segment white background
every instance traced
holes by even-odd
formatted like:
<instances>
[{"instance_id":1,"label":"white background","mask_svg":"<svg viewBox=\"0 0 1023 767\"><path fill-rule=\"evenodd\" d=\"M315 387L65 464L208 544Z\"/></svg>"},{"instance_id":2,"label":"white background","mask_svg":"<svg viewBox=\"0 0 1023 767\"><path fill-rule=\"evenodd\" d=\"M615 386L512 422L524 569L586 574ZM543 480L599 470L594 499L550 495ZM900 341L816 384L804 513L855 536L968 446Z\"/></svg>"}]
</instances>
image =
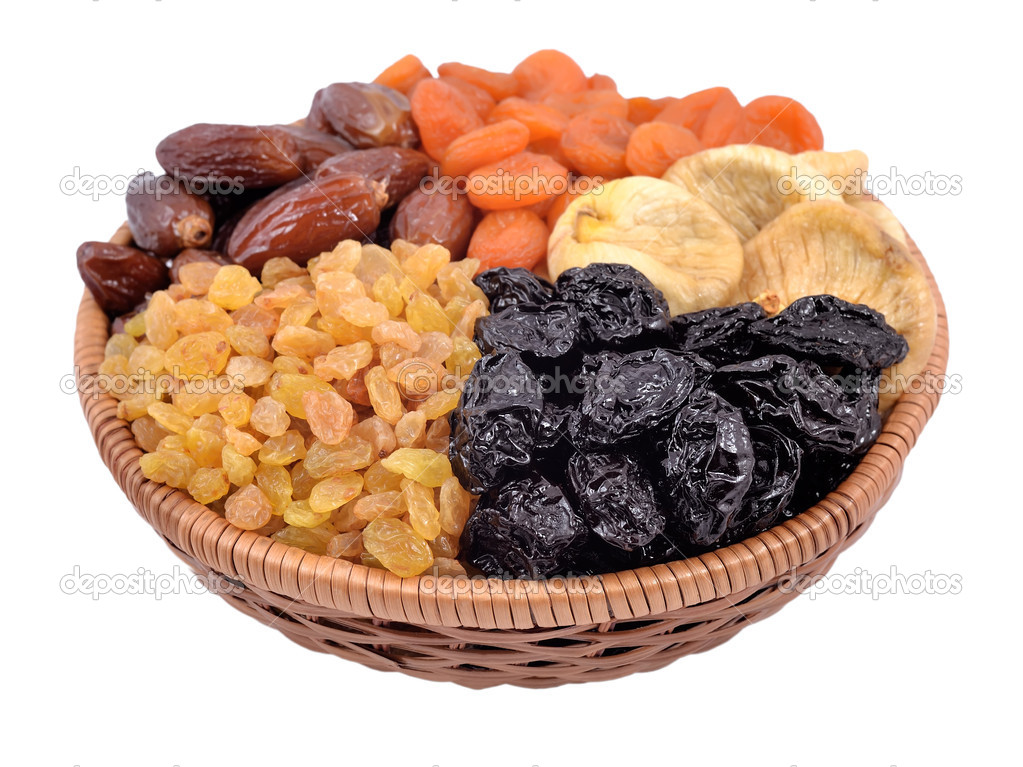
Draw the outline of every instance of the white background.
<instances>
[{"instance_id":1,"label":"white background","mask_svg":"<svg viewBox=\"0 0 1023 767\"><path fill-rule=\"evenodd\" d=\"M1 760L4 764L107 767L356 763L416 767L692 764L867 767L1018 763L1020 469L1018 366L1020 300L1019 27L989 4L852 0L693 3L442 0L348 3L77 0L3 4L2 261L3 369L1 401L4 669ZM378 672L302 649L208 595L88 597L61 593L61 577L77 568L91 574L173 573L178 562L123 498L98 457L74 396L60 393L59 380L70 372L74 319L82 288L73 261L80 241L107 238L125 217L121 198L62 194L59 183L67 174L128 175L155 166L153 147L165 134L194 122L284 123L305 115L314 90L332 81L369 80L394 59L414 51L431 67L452 59L507 71L528 52L545 47L564 48L589 72L611 73L625 95L681 95L713 85L729 84L743 102L768 92L796 96L819 117L829 149L865 149L875 173L958 175L962 194L884 197L919 243L944 290L952 331L951 372L961 376L962 392L945 398L906 466L903 482L864 539L839 559L834 573L958 574L959 594L821 594L804 598L709 654L688 657L659 672L541 692L502 688L479 692Z\"/></svg>"}]
</instances>

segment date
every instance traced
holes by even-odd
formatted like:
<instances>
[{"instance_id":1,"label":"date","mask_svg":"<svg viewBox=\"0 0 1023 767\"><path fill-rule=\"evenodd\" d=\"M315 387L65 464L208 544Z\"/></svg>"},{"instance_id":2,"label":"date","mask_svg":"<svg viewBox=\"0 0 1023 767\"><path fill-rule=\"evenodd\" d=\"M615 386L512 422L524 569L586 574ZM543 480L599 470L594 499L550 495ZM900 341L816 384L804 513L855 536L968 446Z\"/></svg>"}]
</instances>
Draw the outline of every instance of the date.
<instances>
[{"instance_id":1,"label":"date","mask_svg":"<svg viewBox=\"0 0 1023 767\"><path fill-rule=\"evenodd\" d=\"M270 195L249 209L235 227L227 246L227 256L256 275L266 261L274 257L288 257L302 265L312 257L332 248L341 240L350 239L362 240L377 228L386 196L375 182L370 181L360 174L345 174L318 181L307 181Z\"/></svg>"},{"instance_id":2,"label":"date","mask_svg":"<svg viewBox=\"0 0 1023 767\"><path fill-rule=\"evenodd\" d=\"M319 90L315 95L305 124L312 129L336 133L357 148L365 148L390 145L412 147L418 144L418 134L412 119L409 100L401 93L383 85L362 83L336 83Z\"/></svg>"},{"instance_id":3,"label":"date","mask_svg":"<svg viewBox=\"0 0 1023 767\"><path fill-rule=\"evenodd\" d=\"M81 244L77 252L77 266L82 279L101 308L111 317L130 312L151 292L167 287L169 280L168 269L164 261L137 248L105 242L92 241Z\"/></svg>"},{"instance_id":4,"label":"date","mask_svg":"<svg viewBox=\"0 0 1023 767\"><path fill-rule=\"evenodd\" d=\"M214 214L208 201L197 195L189 193L181 180L170 176L157 176L148 172L132 178L127 190L126 201L128 224L135 242L140 248L151 252L160 257L169 258L186 248L203 248L211 242L214 230Z\"/></svg>"},{"instance_id":5,"label":"date","mask_svg":"<svg viewBox=\"0 0 1023 767\"><path fill-rule=\"evenodd\" d=\"M422 178L429 172L432 162L427 156L413 149L403 147L387 146L354 151L333 157L325 161L316 171L315 178L318 180L345 173L360 173L372 181L379 182L388 196L387 208L396 206L418 186Z\"/></svg>"},{"instance_id":6,"label":"date","mask_svg":"<svg viewBox=\"0 0 1023 767\"><path fill-rule=\"evenodd\" d=\"M465 257L475 224L475 210L465 195L443 193L436 191L429 193L417 188L405 197L399 205L391 222L391 239L401 239L421 245L435 243L449 249L453 261Z\"/></svg>"}]
</instances>

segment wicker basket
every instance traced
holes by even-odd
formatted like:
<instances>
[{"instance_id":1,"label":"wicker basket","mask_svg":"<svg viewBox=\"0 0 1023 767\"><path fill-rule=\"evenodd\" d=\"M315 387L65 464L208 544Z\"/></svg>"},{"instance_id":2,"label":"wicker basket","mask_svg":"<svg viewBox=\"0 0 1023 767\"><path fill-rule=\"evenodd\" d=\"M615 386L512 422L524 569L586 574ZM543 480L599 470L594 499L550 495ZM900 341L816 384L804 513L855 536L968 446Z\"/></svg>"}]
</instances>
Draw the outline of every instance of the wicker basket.
<instances>
[{"instance_id":1,"label":"wicker basket","mask_svg":"<svg viewBox=\"0 0 1023 767\"><path fill-rule=\"evenodd\" d=\"M139 464L140 451L127 424L116 417L116 402L110 396L81 393L82 406L102 458L133 505L178 556L202 576L221 578L218 592L227 602L306 647L377 668L479 688L505 683L535 688L610 678L659 668L682 656L717 646L751 623L773 614L800 592L786 586L798 578L827 574L839 553L861 536L898 482L904 460L939 401L939 392L903 395L888 418L880 437L848 480L811 509L755 537L695 558L580 580L510 581L423 576L403 579L388 572L309 553L236 528L185 493L144 479ZM79 311L75 341L75 363L80 377L97 373L109 332L107 319L86 290ZM927 370L937 376L945 373L948 349L947 318L938 288L914 243L910 249L926 270L938 309L938 332ZM112 240L126 245L131 235L123 226Z\"/></svg>"}]
</instances>

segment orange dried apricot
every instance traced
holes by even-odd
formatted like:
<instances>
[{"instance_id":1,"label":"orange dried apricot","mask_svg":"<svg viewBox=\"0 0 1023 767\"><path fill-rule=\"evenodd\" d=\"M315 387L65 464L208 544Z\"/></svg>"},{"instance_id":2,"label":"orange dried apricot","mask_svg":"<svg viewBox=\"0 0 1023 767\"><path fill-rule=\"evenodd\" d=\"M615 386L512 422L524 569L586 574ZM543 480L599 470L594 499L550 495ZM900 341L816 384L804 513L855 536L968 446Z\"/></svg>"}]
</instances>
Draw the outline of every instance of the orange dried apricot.
<instances>
[{"instance_id":1,"label":"orange dried apricot","mask_svg":"<svg viewBox=\"0 0 1023 767\"><path fill-rule=\"evenodd\" d=\"M719 147L731 143L731 136L735 128L743 119L743 110L737 99L733 97L722 97L710 110L699 134L701 141L706 148Z\"/></svg>"},{"instance_id":2,"label":"orange dried apricot","mask_svg":"<svg viewBox=\"0 0 1023 767\"><path fill-rule=\"evenodd\" d=\"M591 113L577 116L570 120L561 139L561 147L575 170L582 174L613 179L628 175L628 170L625 161L627 143L634 128L633 124L623 119Z\"/></svg>"},{"instance_id":3,"label":"orange dried apricot","mask_svg":"<svg viewBox=\"0 0 1023 767\"><path fill-rule=\"evenodd\" d=\"M472 105L481 119L485 121L496 105L496 101L487 91L460 78L449 76L443 76L438 79L450 85L460 92Z\"/></svg>"},{"instance_id":4,"label":"orange dried apricot","mask_svg":"<svg viewBox=\"0 0 1023 767\"><path fill-rule=\"evenodd\" d=\"M479 167L470 174L466 187L467 196L474 205L485 210L503 210L525 207L557 195L568 187L568 169L546 155L526 151L518 153L498 162Z\"/></svg>"},{"instance_id":5,"label":"orange dried apricot","mask_svg":"<svg viewBox=\"0 0 1023 767\"><path fill-rule=\"evenodd\" d=\"M730 135L730 143L753 143L793 153L823 149L823 134L815 118L801 103L793 99L780 96L763 96L750 102L743 108L742 119Z\"/></svg>"},{"instance_id":6,"label":"orange dried apricot","mask_svg":"<svg viewBox=\"0 0 1023 767\"><path fill-rule=\"evenodd\" d=\"M606 90L617 91L617 85L614 79L608 75L600 74L595 74L588 77L587 88L592 91Z\"/></svg>"},{"instance_id":7,"label":"orange dried apricot","mask_svg":"<svg viewBox=\"0 0 1023 767\"><path fill-rule=\"evenodd\" d=\"M429 156L438 161L442 160L446 149L455 138L478 128L484 124L470 100L457 89L448 83L433 79L421 81L415 88L410 99L412 116L418 128L423 148Z\"/></svg>"},{"instance_id":8,"label":"orange dried apricot","mask_svg":"<svg viewBox=\"0 0 1023 767\"><path fill-rule=\"evenodd\" d=\"M644 175L660 178L674 162L680 158L701 150L703 145L692 131L679 125L654 121L637 126L628 140L626 151L626 164L630 172L635 175Z\"/></svg>"},{"instance_id":9,"label":"orange dried apricot","mask_svg":"<svg viewBox=\"0 0 1023 767\"><path fill-rule=\"evenodd\" d=\"M557 50L548 49L539 51L528 56L515 67L512 73L518 84L518 93L523 97L534 100L540 100L552 93L570 93L586 89L588 79L580 67L572 58Z\"/></svg>"},{"instance_id":10,"label":"orange dried apricot","mask_svg":"<svg viewBox=\"0 0 1023 767\"><path fill-rule=\"evenodd\" d=\"M645 97L634 97L628 99L628 112L627 119L634 124L639 124L655 120L660 113L670 105L676 103L678 99L671 97L656 99Z\"/></svg>"},{"instance_id":11,"label":"orange dried apricot","mask_svg":"<svg viewBox=\"0 0 1023 767\"><path fill-rule=\"evenodd\" d=\"M534 103L518 97L513 97L502 100L489 115L489 121L494 122L509 119L514 119L527 126L530 132L530 140L534 142L542 139L560 137L566 126L568 121L564 114L557 109L543 104Z\"/></svg>"},{"instance_id":12,"label":"orange dried apricot","mask_svg":"<svg viewBox=\"0 0 1023 767\"><path fill-rule=\"evenodd\" d=\"M430 72L418 57L410 54L399 59L388 67L374 79L374 83L386 86L407 95L418 82L431 77Z\"/></svg>"},{"instance_id":13,"label":"orange dried apricot","mask_svg":"<svg viewBox=\"0 0 1023 767\"><path fill-rule=\"evenodd\" d=\"M545 98L542 103L557 109L569 118L588 112L598 112L607 116L627 119L629 111L628 101L614 90L589 90L570 94L556 93Z\"/></svg>"},{"instance_id":14,"label":"orange dried apricot","mask_svg":"<svg viewBox=\"0 0 1023 767\"><path fill-rule=\"evenodd\" d=\"M546 222L551 229L573 200L589 191L593 189L595 182L588 177L581 176L574 179L571 183L568 190L555 198L546 215Z\"/></svg>"},{"instance_id":15,"label":"orange dried apricot","mask_svg":"<svg viewBox=\"0 0 1023 767\"><path fill-rule=\"evenodd\" d=\"M544 221L534 213L524 210L503 210L487 214L479 224L469 244L468 257L480 261L479 271L500 266L531 268L546 255L549 231Z\"/></svg>"},{"instance_id":16,"label":"orange dried apricot","mask_svg":"<svg viewBox=\"0 0 1023 767\"><path fill-rule=\"evenodd\" d=\"M452 141L445 154L441 167L442 174L453 178L470 172L476 168L502 159L525 150L529 142L530 133L527 127L517 120L505 120L483 126L459 137Z\"/></svg>"},{"instance_id":17,"label":"orange dried apricot","mask_svg":"<svg viewBox=\"0 0 1023 767\"><path fill-rule=\"evenodd\" d=\"M456 77L485 91L498 102L503 99L516 94L518 87L517 79L510 74L494 72L481 68L455 62L443 63L438 68L438 74L443 77Z\"/></svg>"},{"instance_id":18,"label":"orange dried apricot","mask_svg":"<svg viewBox=\"0 0 1023 767\"><path fill-rule=\"evenodd\" d=\"M733 102L738 106L738 102L730 89L723 87L712 87L688 95L667 106L659 113L655 119L660 122L673 123L688 128L697 136L701 136L709 114L719 101Z\"/></svg>"}]
</instances>

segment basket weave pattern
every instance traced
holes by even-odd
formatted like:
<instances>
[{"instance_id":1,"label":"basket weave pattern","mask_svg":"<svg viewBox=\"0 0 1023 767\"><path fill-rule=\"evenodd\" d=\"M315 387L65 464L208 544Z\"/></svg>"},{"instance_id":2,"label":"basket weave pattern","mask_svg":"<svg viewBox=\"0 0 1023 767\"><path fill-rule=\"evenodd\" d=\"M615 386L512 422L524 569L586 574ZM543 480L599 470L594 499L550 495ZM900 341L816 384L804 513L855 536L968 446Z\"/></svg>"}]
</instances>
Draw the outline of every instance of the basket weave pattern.
<instances>
[{"instance_id":1,"label":"basket weave pattern","mask_svg":"<svg viewBox=\"0 0 1023 767\"><path fill-rule=\"evenodd\" d=\"M101 457L132 504L175 553L200 575L219 581L218 593L229 603L305 647L360 662L368 666L478 688L504 683L535 687L612 678L661 667L684 655L707 650L729 639L748 624L772 615L800 592L784 585L827 573L840 553L859 538L897 485L905 459L938 403L938 391L902 395L886 422L882 434L850 477L811 509L750 539L694 558L586 579L556 579L549 582L450 579L425 576L404 579L385 571L309 553L232 526L184 492L145 479L138 464L141 453L127 424L116 417L116 400L82 390L81 403ZM74 354L79 377L97 373L109 331L107 319L86 290L79 309ZM911 251L927 272L938 310L938 332L927 370L937 377L945 373L948 351L947 318L938 288L918 249L911 242ZM123 226L112 241L127 244L131 236Z\"/></svg>"}]
</instances>

